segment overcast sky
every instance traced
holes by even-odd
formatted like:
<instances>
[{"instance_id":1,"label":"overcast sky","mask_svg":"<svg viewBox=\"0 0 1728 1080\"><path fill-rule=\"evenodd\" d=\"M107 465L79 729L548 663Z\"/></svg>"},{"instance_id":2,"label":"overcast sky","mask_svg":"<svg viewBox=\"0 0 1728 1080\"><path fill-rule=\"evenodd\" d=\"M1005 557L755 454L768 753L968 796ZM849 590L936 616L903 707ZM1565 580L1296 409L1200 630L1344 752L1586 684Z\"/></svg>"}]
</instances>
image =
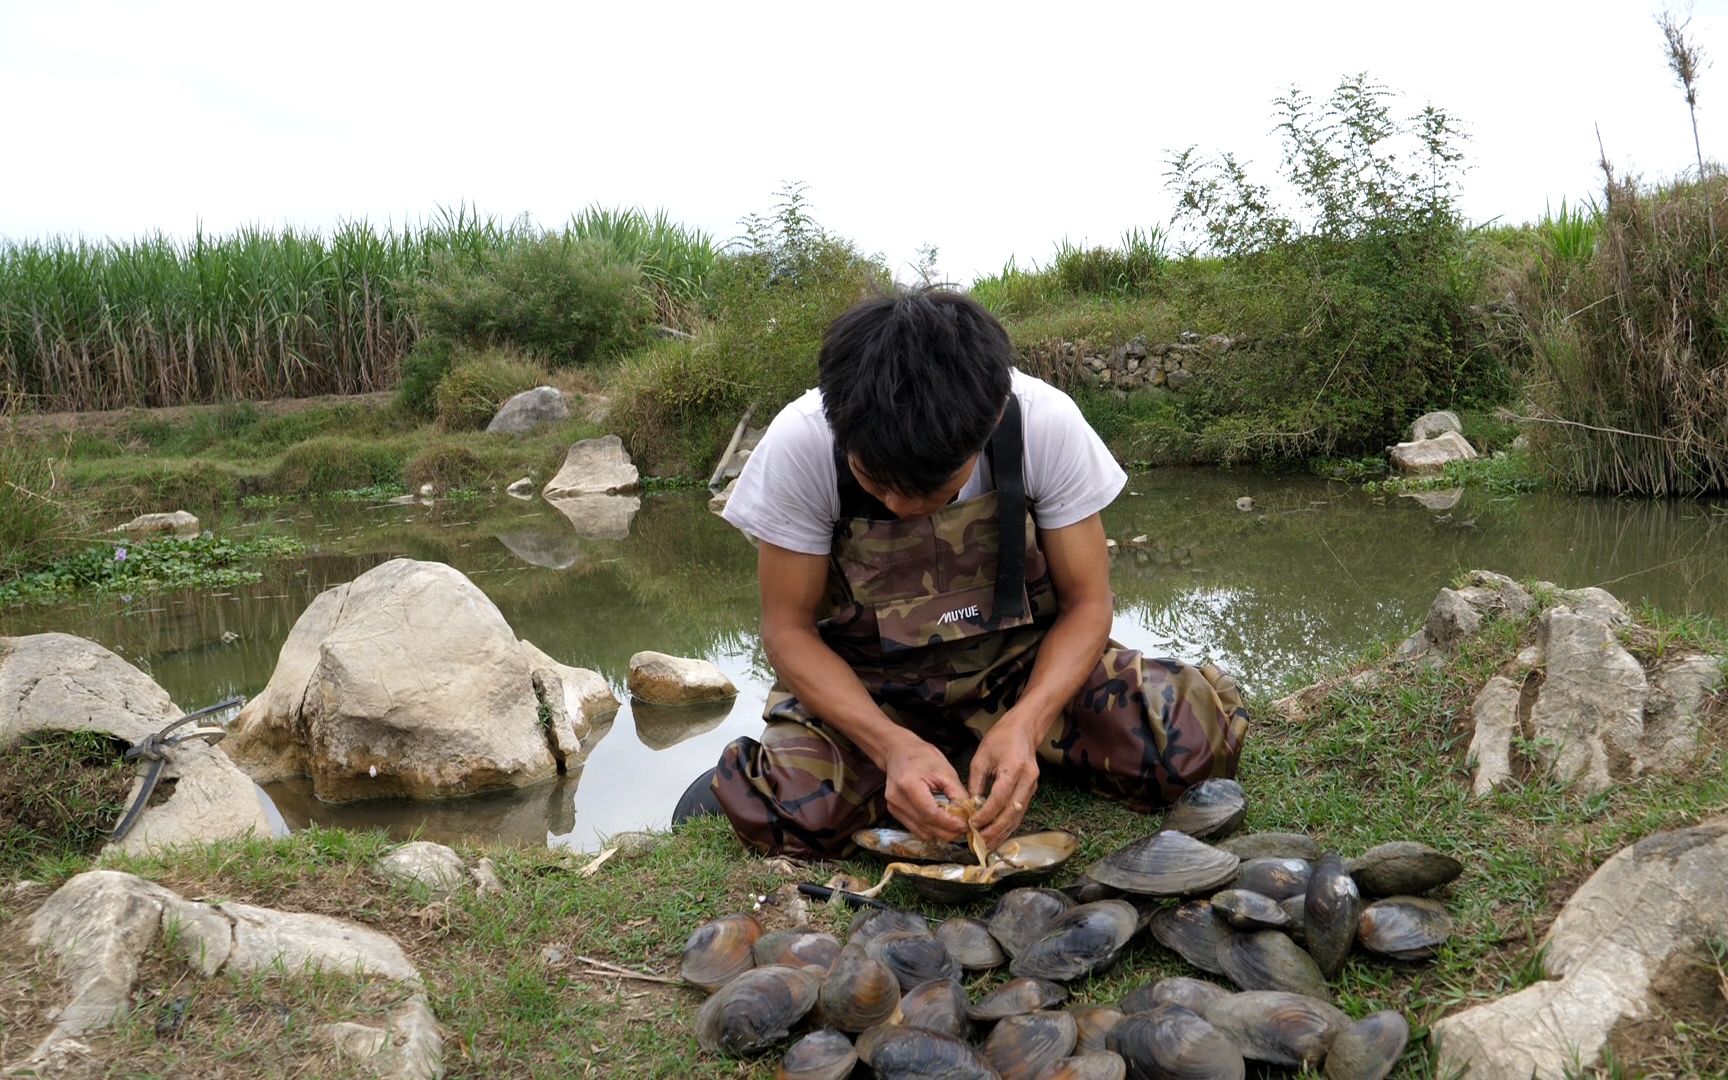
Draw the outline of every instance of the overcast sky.
<instances>
[{"instance_id":1,"label":"overcast sky","mask_svg":"<svg viewBox=\"0 0 1728 1080\"><path fill-rule=\"evenodd\" d=\"M1404 94L1410 111L1430 100L1457 115L1471 132L1463 206L1472 219L1532 220L1549 202L1598 190L1596 124L1616 165L1656 177L1683 171L1694 157L1685 106L1665 65L1652 5L1635 0L1241 3L626 3L130 3L0 0L0 236L186 234L254 223L326 226L348 217L400 223L464 201L490 213L556 225L587 203L655 206L727 240L745 213L768 208L783 181L806 181L818 221L888 259L905 278L919 244L936 244L943 273L963 283L1013 257L1043 262L1058 239L1113 244L1125 229L1165 222L1171 205L1162 177L1169 153L1189 145L1238 151L1268 172L1277 163L1270 100L1293 83L1321 96L1346 72L1365 70ZM1703 72L1699 120L1705 155L1728 157L1728 62ZM1728 60L1728 0L1696 3L1692 31L1710 56Z\"/></svg>"}]
</instances>

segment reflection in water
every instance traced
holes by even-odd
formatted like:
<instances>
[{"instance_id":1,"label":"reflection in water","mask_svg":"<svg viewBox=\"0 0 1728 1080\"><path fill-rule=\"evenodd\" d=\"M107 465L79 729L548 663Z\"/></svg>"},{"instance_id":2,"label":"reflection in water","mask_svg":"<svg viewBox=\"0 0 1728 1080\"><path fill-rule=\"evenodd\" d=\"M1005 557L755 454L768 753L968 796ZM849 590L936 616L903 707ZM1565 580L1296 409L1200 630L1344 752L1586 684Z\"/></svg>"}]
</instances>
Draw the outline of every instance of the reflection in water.
<instances>
[{"instance_id":1,"label":"reflection in water","mask_svg":"<svg viewBox=\"0 0 1728 1080\"><path fill-rule=\"evenodd\" d=\"M734 703L709 709L623 709L581 770L530 790L446 803L371 802L335 807L315 802L306 785L272 785L269 791L292 826L310 820L446 839L465 837L592 847L606 834L664 824L688 780L713 765L724 742L755 731L770 678L755 637L754 551L705 507L705 492L645 497L625 539L586 538L542 501L457 502L418 507L318 504L251 520L216 523L219 532L293 532L309 546L306 555L271 566L256 586L215 593L185 593L0 613L0 635L59 630L95 639L148 671L186 708L263 688L292 623L317 593L395 555L446 562L466 572L493 599L516 632L560 661L600 670L620 693L631 653L646 649L711 659L741 688ZM1105 517L1107 532L1121 543L1113 562L1117 639L1153 653L1218 660L1252 689L1265 691L1407 631L1420 620L1437 587L1475 566L1571 586L1604 585L1629 602L1651 602L1673 613L1728 614L1728 506L1536 496L1497 498L1478 491L1431 501L1381 496L1306 478L1173 470L1139 475ZM1252 513L1235 509L1243 494L1255 499Z\"/></svg>"}]
</instances>

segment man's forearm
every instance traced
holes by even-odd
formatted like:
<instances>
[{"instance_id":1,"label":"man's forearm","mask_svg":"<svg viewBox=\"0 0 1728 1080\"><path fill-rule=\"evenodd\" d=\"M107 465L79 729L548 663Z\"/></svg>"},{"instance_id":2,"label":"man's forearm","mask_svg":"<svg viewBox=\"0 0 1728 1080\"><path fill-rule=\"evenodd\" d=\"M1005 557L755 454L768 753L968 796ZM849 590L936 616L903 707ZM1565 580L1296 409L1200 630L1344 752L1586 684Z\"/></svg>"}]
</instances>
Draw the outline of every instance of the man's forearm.
<instances>
[{"instance_id":1,"label":"man's forearm","mask_svg":"<svg viewBox=\"0 0 1728 1080\"><path fill-rule=\"evenodd\" d=\"M1016 722L1026 723L1036 728L1035 735L1040 741L1050 726L1067 707L1096 666L1109 637L1113 609L1108 600L1084 602L1062 609L1041 643L1027 684L1013 710Z\"/></svg>"},{"instance_id":2,"label":"man's forearm","mask_svg":"<svg viewBox=\"0 0 1728 1080\"><path fill-rule=\"evenodd\" d=\"M870 696L855 672L828 646L813 627L764 628L763 646L779 678L809 711L850 739L876 764L884 768L893 749L916 736L887 717Z\"/></svg>"}]
</instances>

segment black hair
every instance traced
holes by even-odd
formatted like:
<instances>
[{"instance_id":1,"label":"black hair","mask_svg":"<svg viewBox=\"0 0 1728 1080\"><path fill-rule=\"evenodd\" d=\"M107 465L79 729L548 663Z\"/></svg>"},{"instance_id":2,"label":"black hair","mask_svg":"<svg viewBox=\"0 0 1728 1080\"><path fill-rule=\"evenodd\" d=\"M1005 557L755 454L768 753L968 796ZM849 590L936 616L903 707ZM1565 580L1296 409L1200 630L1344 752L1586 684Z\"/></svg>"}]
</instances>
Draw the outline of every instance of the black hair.
<instances>
[{"instance_id":1,"label":"black hair","mask_svg":"<svg viewBox=\"0 0 1728 1080\"><path fill-rule=\"evenodd\" d=\"M819 358L819 382L825 414L839 449L851 456L870 481L903 495L924 496L942 487L969 458L984 447L1009 396L1013 348L1004 328L981 304L963 294L932 288L897 291L859 302L836 319L825 332Z\"/></svg>"}]
</instances>

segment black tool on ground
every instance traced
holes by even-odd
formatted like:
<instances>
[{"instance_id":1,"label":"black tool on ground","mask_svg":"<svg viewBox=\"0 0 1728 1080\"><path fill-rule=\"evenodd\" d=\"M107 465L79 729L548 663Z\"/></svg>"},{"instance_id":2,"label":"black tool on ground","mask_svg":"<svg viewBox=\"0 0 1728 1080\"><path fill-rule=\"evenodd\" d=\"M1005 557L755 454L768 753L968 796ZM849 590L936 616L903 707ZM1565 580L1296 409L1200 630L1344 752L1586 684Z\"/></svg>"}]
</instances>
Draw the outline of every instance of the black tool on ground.
<instances>
[{"instance_id":1,"label":"black tool on ground","mask_svg":"<svg viewBox=\"0 0 1728 1080\"><path fill-rule=\"evenodd\" d=\"M837 897L852 907L866 906L881 909L888 909L889 905L879 900L848 891L811 883L802 883L797 886L798 891L805 895L825 900Z\"/></svg>"},{"instance_id":2,"label":"black tool on ground","mask_svg":"<svg viewBox=\"0 0 1728 1080\"><path fill-rule=\"evenodd\" d=\"M145 761L149 764L137 796L110 835L110 840L117 843L128 834L150 799L166 764L172 763L174 749L186 741L200 739L212 745L225 737L226 729L219 727L201 727L173 735L176 730L197 719L241 705L246 698L237 696L181 716L125 752L124 759L130 761Z\"/></svg>"}]
</instances>

